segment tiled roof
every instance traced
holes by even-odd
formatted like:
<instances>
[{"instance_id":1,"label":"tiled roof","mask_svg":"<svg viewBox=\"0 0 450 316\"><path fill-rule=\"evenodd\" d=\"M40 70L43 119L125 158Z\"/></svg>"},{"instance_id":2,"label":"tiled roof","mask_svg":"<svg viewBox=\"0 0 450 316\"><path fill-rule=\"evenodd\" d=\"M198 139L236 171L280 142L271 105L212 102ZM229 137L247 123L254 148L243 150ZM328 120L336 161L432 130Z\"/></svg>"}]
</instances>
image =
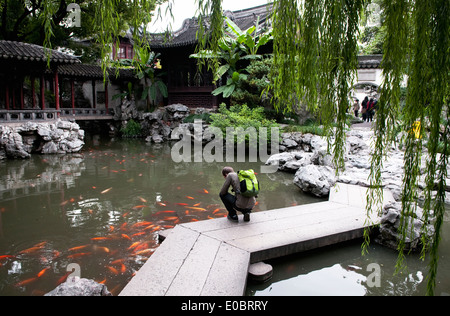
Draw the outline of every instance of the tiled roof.
<instances>
[{"instance_id":1,"label":"tiled roof","mask_svg":"<svg viewBox=\"0 0 450 316\"><path fill-rule=\"evenodd\" d=\"M95 65L81 64L70 64L68 65L62 65L58 67L58 73L62 76L72 77L76 78L97 79L103 79L103 72L100 66ZM131 79L135 78L133 70L129 69L119 69L119 78L124 79ZM116 78L116 69L110 68L108 72L110 79Z\"/></svg>"},{"instance_id":2,"label":"tiled roof","mask_svg":"<svg viewBox=\"0 0 450 316\"><path fill-rule=\"evenodd\" d=\"M367 68L380 68L381 63L382 59L382 55L361 55L363 56L358 56L358 68L362 69Z\"/></svg>"},{"instance_id":3,"label":"tiled roof","mask_svg":"<svg viewBox=\"0 0 450 316\"><path fill-rule=\"evenodd\" d=\"M168 37L163 34L152 34L152 39L150 44L153 49L185 46L197 43L198 20L197 18L185 19L181 30L176 31ZM224 15L228 17L232 20L244 31L256 23L257 17L260 17L260 25L266 24L267 25L269 17L271 13L272 4L265 4L257 7L236 11L225 11Z\"/></svg>"},{"instance_id":4,"label":"tiled roof","mask_svg":"<svg viewBox=\"0 0 450 316\"><path fill-rule=\"evenodd\" d=\"M32 61L41 62L47 62L47 56L44 47L37 45L20 42L8 41L0 40L0 60ZM76 57L54 50L50 50L51 53L50 60L51 63L65 64L81 63Z\"/></svg>"}]
</instances>

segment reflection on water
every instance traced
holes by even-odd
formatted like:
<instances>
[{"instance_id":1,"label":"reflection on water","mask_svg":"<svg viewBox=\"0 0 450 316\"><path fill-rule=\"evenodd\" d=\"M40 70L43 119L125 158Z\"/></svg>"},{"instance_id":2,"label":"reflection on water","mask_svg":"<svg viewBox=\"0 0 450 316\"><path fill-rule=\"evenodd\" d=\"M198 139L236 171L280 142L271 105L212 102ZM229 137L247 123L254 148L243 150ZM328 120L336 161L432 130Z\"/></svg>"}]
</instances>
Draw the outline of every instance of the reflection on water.
<instances>
[{"instance_id":1,"label":"reflection on water","mask_svg":"<svg viewBox=\"0 0 450 316\"><path fill-rule=\"evenodd\" d=\"M179 223L203 220L225 216L226 212L221 203L218 194L224 180L221 174L224 163L172 163L170 145L148 145L141 140L122 141L94 139L80 154L61 156L34 156L28 160L0 161L0 295L41 295L53 289L71 273L65 270L70 263L79 264L81 277L92 279L105 284L113 294L118 294L121 290L159 245L157 232L170 228ZM292 183L292 174L258 174L263 190L256 211L321 201L301 193ZM260 163L228 163L236 169L253 168L259 171Z\"/></svg>"},{"instance_id":2,"label":"reflection on water","mask_svg":"<svg viewBox=\"0 0 450 316\"><path fill-rule=\"evenodd\" d=\"M395 270L397 254L394 250L372 243L368 254L361 256L361 248L362 240L357 240L273 260L269 262L274 268L272 279L263 284L248 283L247 295L262 296L296 296L300 295L339 296L353 295L358 296L368 295L375 296L399 296L426 295L428 260L421 261L418 254L409 254L405 259L406 270L396 275ZM446 220L443 230L437 279L436 295L450 295L450 225L449 221L450 207L447 207ZM380 267L379 286L373 286L374 270L370 268L371 263Z\"/></svg>"}]
</instances>

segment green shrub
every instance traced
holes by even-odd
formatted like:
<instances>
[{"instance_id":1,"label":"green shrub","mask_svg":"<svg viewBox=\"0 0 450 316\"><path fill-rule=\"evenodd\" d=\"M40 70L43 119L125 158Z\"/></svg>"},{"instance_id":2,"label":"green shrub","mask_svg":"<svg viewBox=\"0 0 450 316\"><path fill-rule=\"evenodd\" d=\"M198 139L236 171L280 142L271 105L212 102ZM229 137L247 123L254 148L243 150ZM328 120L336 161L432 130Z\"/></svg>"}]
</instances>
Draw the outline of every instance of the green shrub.
<instances>
[{"instance_id":1,"label":"green shrub","mask_svg":"<svg viewBox=\"0 0 450 316\"><path fill-rule=\"evenodd\" d=\"M126 126L126 127L121 128L120 132L121 132L123 137L137 137L141 135L142 128L140 124L132 119L130 120L129 120Z\"/></svg>"},{"instance_id":2,"label":"green shrub","mask_svg":"<svg viewBox=\"0 0 450 316\"><path fill-rule=\"evenodd\" d=\"M259 130L262 126L267 128L267 141L271 142L271 127L279 127L275 121L267 119L264 114L264 108L260 107L250 109L246 104L242 105L236 105L232 106L228 110L225 104L221 104L217 114L211 114L212 126L220 128L225 138L226 136L226 131L227 127L233 127L235 128L240 127L245 130L252 127L256 129L258 142L260 141L259 136ZM248 142L250 137L246 134L244 135L235 135L235 142L240 143L244 141Z\"/></svg>"}]
</instances>

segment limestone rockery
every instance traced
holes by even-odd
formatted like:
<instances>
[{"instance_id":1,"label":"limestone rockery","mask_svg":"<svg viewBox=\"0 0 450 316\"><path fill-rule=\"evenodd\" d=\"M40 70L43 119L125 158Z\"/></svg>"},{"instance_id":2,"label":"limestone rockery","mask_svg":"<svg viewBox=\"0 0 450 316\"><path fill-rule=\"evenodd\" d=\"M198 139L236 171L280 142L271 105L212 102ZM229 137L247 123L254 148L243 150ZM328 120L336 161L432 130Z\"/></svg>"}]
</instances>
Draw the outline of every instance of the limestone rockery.
<instances>
[{"instance_id":1,"label":"limestone rockery","mask_svg":"<svg viewBox=\"0 0 450 316\"><path fill-rule=\"evenodd\" d=\"M14 126L0 125L0 159L29 158L32 153L47 154L62 154L79 152L84 147L84 131L80 129L78 124L67 121L58 120L51 123L40 123L28 122L18 126Z\"/></svg>"},{"instance_id":2,"label":"limestone rockery","mask_svg":"<svg viewBox=\"0 0 450 316\"><path fill-rule=\"evenodd\" d=\"M346 183L366 187L370 187L369 176L371 165L370 159L373 140L373 132L367 129L352 129L347 134L347 150L345 154L345 170L337 176L332 158L327 151L327 143L325 138L310 134L292 133L283 133L280 148L283 152L270 157L265 164L277 166L279 170L295 174L293 183L303 191L321 197L329 196L330 189L336 183ZM397 147L393 147L383 162L382 178L384 189L390 190L397 202L386 205L383 209L379 234L375 237L375 241L392 248L396 249L400 235L399 228L400 224L401 202L402 186L404 171L404 152ZM416 250L420 248L421 235L426 232L430 235L434 230L433 225L434 217L429 218L426 223L427 229L422 232L423 221L421 208L417 207L416 213L411 215L407 223L414 229L406 229L411 232L406 238L406 250ZM427 152L424 151L421 163L421 176L419 182L419 189L423 189L425 184ZM447 178L446 191L450 192L450 180ZM446 202L450 203L450 195L446 194ZM423 192L419 192L419 198L423 198ZM450 165L447 171L450 175Z\"/></svg>"}]
</instances>

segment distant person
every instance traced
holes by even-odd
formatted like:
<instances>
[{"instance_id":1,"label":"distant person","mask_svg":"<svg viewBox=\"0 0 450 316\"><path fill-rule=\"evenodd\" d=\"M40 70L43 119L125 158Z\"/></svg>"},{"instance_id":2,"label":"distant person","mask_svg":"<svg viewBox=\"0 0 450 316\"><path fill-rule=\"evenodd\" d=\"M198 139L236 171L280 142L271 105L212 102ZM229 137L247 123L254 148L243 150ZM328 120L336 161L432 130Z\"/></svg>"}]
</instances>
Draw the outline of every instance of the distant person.
<instances>
[{"instance_id":1,"label":"distant person","mask_svg":"<svg viewBox=\"0 0 450 316\"><path fill-rule=\"evenodd\" d=\"M363 121L366 121L367 117L367 107L369 100L370 99L366 96L363 101L362 104L362 115Z\"/></svg>"},{"instance_id":2,"label":"distant person","mask_svg":"<svg viewBox=\"0 0 450 316\"><path fill-rule=\"evenodd\" d=\"M368 122L373 120L374 110L375 103L373 98L371 98L368 103L367 106L367 122Z\"/></svg>"},{"instance_id":3,"label":"distant person","mask_svg":"<svg viewBox=\"0 0 450 316\"><path fill-rule=\"evenodd\" d=\"M355 99L354 101L353 108L355 116L356 117L358 117L359 113L360 107L359 99Z\"/></svg>"},{"instance_id":4,"label":"distant person","mask_svg":"<svg viewBox=\"0 0 450 316\"><path fill-rule=\"evenodd\" d=\"M245 197L240 194L240 184L238 176L234 171L232 167L224 167L222 171L225 181L219 195L226 208L228 212L227 218L232 221L238 221L238 217L236 211L243 213L244 217L244 221L250 221L250 214L255 205L256 201L255 197ZM231 185L232 191L236 194L234 195L228 192Z\"/></svg>"}]
</instances>

